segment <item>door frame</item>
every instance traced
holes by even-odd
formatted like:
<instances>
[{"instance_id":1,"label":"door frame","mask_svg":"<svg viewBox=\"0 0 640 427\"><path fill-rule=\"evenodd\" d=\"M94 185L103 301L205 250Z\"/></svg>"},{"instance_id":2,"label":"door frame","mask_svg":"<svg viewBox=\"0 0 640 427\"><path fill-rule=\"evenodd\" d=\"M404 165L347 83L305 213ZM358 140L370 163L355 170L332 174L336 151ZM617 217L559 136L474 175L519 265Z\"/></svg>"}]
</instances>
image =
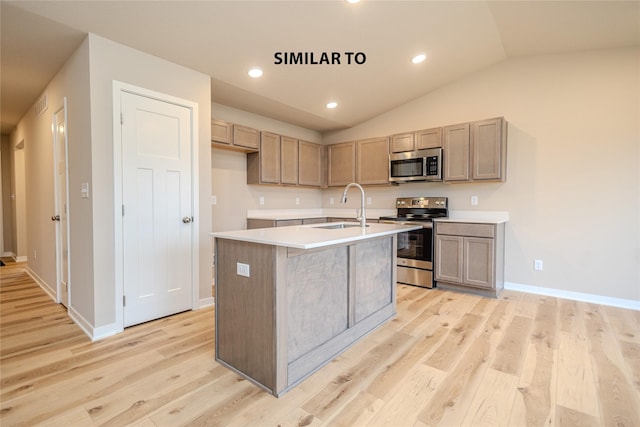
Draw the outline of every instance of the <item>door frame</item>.
<instances>
[{"instance_id":1,"label":"door frame","mask_svg":"<svg viewBox=\"0 0 640 427\"><path fill-rule=\"evenodd\" d=\"M58 144L64 144L65 161L65 182L66 202L67 206L66 213L66 219L67 225L66 229L67 249L67 300L63 304L69 311L71 298L71 255L70 232L70 224L69 220L70 216L69 196L68 153L68 124L67 97L63 97L63 105L53 113L52 119L53 139L53 159L54 163L53 167L54 177L54 200L55 214L58 214L62 208L59 204L60 190L58 183L58 170L59 164L58 157L59 149ZM62 303L61 296L61 284L62 280L61 261L62 255L59 250L62 237L60 224L58 221L55 225L56 263L56 303ZM62 112L65 125L64 136L63 142L58 140L57 119L59 112Z\"/></svg>"},{"instance_id":2,"label":"door frame","mask_svg":"<svg viewBox=\"0 0 640 427\"><path fill-rule=\"evenodd\" d=\"M191 149L192 209L194 216L199 212L198 151L198 103L118 81L113 80L112 92L113 96L113 140L114 162L114 227L115 299L115 333L124 331L124 315L123 298L124 292L123 229L122 208L123 204L122 183L123 167L121 120L122 109L120 101L122 92L144 97L181 106L190 110ZM197 218L192 224L192 245L191 249L192 257L192 311L198 307L199 295L199 222Z\"/></svg>"}]
</instances>

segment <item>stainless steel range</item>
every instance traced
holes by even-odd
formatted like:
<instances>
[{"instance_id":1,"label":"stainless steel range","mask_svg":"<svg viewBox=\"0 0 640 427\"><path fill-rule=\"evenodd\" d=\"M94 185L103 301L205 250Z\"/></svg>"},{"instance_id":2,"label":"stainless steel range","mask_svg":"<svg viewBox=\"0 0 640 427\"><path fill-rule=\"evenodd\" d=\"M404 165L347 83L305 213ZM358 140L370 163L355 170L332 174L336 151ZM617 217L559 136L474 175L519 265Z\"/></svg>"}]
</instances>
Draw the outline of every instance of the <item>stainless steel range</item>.
<instances>
[{"instance_id":1,"label":"stainless steel range","mask_svg":"<svg viewBox=\"0 0 640 427\"><path fill-rule=\"evenodd\" d=\"M434 288L433 271L434 260L433 233L433 218L448 217L448 201L446 197L411 197L396 199L397 215L393 217L381 217L379 221L387 223L399 223L422 224L422 229L415 230L398 234L397 265L397 282L429 288Z\"/></svg>"}]
</instances>

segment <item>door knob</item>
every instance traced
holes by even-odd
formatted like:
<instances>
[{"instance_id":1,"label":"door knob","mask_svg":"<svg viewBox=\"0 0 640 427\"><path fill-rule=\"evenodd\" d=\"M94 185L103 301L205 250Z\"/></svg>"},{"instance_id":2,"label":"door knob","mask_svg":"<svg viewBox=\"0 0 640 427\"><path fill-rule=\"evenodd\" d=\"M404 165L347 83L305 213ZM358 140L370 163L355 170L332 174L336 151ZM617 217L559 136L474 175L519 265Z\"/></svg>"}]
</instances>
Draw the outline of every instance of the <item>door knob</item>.
<instances>
[{"instance_id":1,"label":"door knob","mask_svg":"<svg viewBox=\"0 0 640 427\"><path fill-rule=\"evenodd\" d=\"M60 221L60 215L55 215L51 217L51 220L54 221Z\"/></svg>"},{"instance_id":2,"label":"door knob","mask_svg":"<svg viewBox=\"0 0 640 427\"><path fill-rule=\"evenodd\" d=\"M192 217L183 217L182 220L183 223L188 224L186 223L191 223L193 219Z\"/></svg>"}]
</instances>

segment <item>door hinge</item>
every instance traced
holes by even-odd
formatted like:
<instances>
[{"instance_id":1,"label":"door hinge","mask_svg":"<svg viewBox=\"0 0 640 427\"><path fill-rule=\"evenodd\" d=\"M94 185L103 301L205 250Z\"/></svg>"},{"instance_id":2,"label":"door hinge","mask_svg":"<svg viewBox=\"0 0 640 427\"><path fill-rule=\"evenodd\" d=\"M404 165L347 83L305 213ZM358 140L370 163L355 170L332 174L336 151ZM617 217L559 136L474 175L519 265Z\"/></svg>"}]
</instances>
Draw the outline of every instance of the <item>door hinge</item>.
<instances>
[{"instance_id":1,"label":"door hinge","mask_svg":"<svg viewBox=\"0 0 640 427\"><path fill-rule=\"evenodd\" d=\"M126 306L126 296L123 295L123 307Z\"/></svg>"},{"instance_id":2,"label":"door hinge","mask_svg":"<svg viewBox=\"0 0 640 427\"><path fill-rule=\"evenodd\" d=\"M126 215L125 214L125 208L123 204L122 206L122 216Z\"/></svg>"},{"instance_id":3,"label":"door hinge","mask_svg":"<svg viewBox=\"0 0 640 427\"><path fill-rule=\"evenodd\" d=\"M122 126L124 123L124 118L123 113L120 113L120 120Z\"/></svg>"}]
</instances>

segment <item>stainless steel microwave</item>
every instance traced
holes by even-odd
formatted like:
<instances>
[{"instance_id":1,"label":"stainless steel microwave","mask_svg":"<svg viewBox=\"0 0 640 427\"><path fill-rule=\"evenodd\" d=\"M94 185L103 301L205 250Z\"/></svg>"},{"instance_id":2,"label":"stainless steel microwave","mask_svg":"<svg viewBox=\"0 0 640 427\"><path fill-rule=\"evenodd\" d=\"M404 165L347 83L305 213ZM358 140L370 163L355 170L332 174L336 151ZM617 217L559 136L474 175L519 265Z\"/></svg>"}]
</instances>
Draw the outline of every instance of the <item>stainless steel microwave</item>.
<instances>
[{"instance_id":1,"label":"stainless steel microwave","mask_svg":"<svg viewBox=\"0 0 640 427\"><path fill-rule=\"evenodd\" d=\"M394 182L429 181L442 181L442 148L433 148L422 150L390 154L389 159L389 181Z\"/></svg>"}]
</instances>

